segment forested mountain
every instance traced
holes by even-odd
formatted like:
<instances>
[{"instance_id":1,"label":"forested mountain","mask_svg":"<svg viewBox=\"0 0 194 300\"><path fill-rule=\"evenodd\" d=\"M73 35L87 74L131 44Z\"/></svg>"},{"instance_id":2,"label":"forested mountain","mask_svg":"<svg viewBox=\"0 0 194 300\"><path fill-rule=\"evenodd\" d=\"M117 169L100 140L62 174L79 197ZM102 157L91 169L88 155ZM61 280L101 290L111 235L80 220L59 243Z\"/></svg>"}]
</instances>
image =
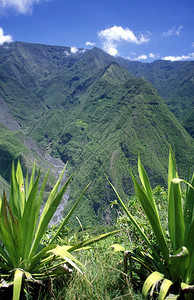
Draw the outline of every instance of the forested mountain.
<instances>
[{"instance_id":1,"label":"forested mountain","mask_svg":"<svg viewBox=\"0 0 194 300\"><path fill-rule=\"evenodd\" d=\"M194 61L183 61L175 62L159 60L149 64L137 62L132 62L125 59L118 58L118 61L121 65L138 77L143 77L154 85L158 91L160 95L166 102L172 111L182 124L193 137L194 135L194 72Z\"/></svg>"},{"instance_id":2,"label":"forested mountain","mask_svg":"<svg viewBox=\"0 0 194 300\"><path fill-rule=\"evenodd\" d=\"M193 139L173 114L161 96L165 99L190 133L193 133L190 107L193 100L193 62L171 64L171 62L157 61L151 64L143 64L112 57L98 48L90 50L78 49L76 53L72 53L71 48L16 42L6 46L0 46L0 109L2 117L0 117L1 126L0 149L0 175L7 180L7 164L19 156L23 158L23 165L29 166L27 157L39 156L38 162L41 166L40 152L38 146L44 154L60 158L65 164L68 160L68 174L74 173L67 210L88 183L92 181L91 185L85 196L85 202L79 209L79 218L83 224L96 224L99 220L104 223L108 223L112 221L109 204L114 200L114 196L104 175L105 172L114 183L121 195L126 198L133 193L132 182L129 173L129 165L136 171L138 153L140 154L153 185L166 185L167 163L168 151L170 146L175 150L181 175L186 173L194 148ZM36 146L29 145L29 138ZM5 154L8 159L5 165ZM180 115L178 110L180 106Z\"/></svg>"}]
</instances>

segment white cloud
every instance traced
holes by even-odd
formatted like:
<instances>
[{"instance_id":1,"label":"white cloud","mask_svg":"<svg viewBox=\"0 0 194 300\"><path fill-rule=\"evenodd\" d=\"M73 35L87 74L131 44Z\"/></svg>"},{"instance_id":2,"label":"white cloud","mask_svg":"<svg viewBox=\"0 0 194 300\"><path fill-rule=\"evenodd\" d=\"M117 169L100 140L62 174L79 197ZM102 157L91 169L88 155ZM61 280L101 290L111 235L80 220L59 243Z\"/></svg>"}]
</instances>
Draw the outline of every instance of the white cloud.
<instances>
[{"instance_id":1,"label":"white cloud","mask_svg":"<svg viewBox=\"0 0 194 300\"><path fill-rule=\"evenodd\" d=\"M70 50L70 51L72 54L76 54L79 50L79 49L75 47L71 47Z\"/></svg>"},{"instance_id":2,"label":"white cloud","mask_svg":"<svg viewBox=\"0 0 194 300\"><path fill-rule=\"evenodd\" d=\"M86 42L86 46L94 46L96 44L93 42Z\"/></svg>"},{"instance_id":3,"label":"white cloud","mask_svg":"<svg viewBox=\"0 0 194 300\"><path fill-rule=\"evenodd\" d=\"M0 0L0 9L2 10L13 9L19 13L24 14L29 13L33 10L32 9L33 4L42 2L43 1L50 1L48 0Z\"/></svg>"},{"instance_id":4,"label":"white cloud","mask_svg":"<svg viewBox=\"0 0 194 300\"><path fill-rule=\"evenodd\" d=\"M174 26L166 32L163 32L163 34L161 34L165 37L169 36L176 35L178 36L183 28L183 27L181 24L178 28L175 26Z\"/></svg>"},{"instance_id":5,"label":"white cloud","mask_svg":"<svg viewBox=\"0 0 194 300\"><path fill-rule=\"evenodd\" d=\"M194 58L194 53L191 53L187 55L177 56L167 56L162 58L163 60L178 61L189 60L193 60Z\"/></svg>"},{"instance_id":6,"label":"white cloud","mask_svg":"<svg viewBox=\"0 0 194 300\"><path fill-rule=\"evenodd\" d=\"M149 53L149 58L155 59L159 59L160 57L161 56L157 53L151 53L153 52Z\"/></svg>"},{"instance_id":7,"label":"white cloud","mask_svg":"<svg viewBox=\"0 0 194 300\"><path fill-rule=\"evenodd\" d=\"M129 57L124 57L127 59L133 61L147 60L148 58L149 57L145 54L141 54L141 55L133 57L127 56ZM136 53L132 53L133 56L138 54L136 54Z\"/></svg>"},{"instance_id":8,"label":"white cloud","mask_svg":"<svg viewBox=\"0 0 194 300\"><path fill-rule=\"evenodd\" d=\"M144 54L140 55L132 60L139 60L137 61L141 60L145 60L149 57L147 55Z\"/></svg>"},{"instance_id":9,"label":"white cloud","mask_svg":"<svg viewBox=\"0 0 194 300\"><path fill-rule=\"evenodd\" d=\"M176 32L177 37L180 33L180 32L183 28L182 24L181 27L180 25L176 31Z\"/></svg>"},{"instance_id":10,"label":"white cloud","mask_svg":"<svg viewBox=\"0 0 194 300\"><path fill-rule=\"evenodd\" d=\"M12 36L10 35L4 35L4 32L2 28L0 26L0 45L3 45L5 43L9 43L13 42Z\"/></svg>"},{"instance_id":11,"label":"white cloud","mask_svg":"<svg viewBox=\"0 0 194 300\"><path fill-rule=\"evenodd\" d=\"M114 45L110 45L112 44L105 43L104 46L104 50L111 55L114 56L118 55L118 51L116 46Z\"/></svg>"},{"instance_id":12,"label":"white cloud","mask_svg":"<svg viewBox=\"0 0 194 300\"><path fill-rule=\"evenodd\" d=\"M99 37L102 41L104 50L109 53L109 54L114 56L118 54L118 47L120 42L124 41L132 43L138 44L138 45L149 41L149 40L146 36L142 35L139 36L141 37L137 37L129 28L124 28L120 26L116 26L116 25L112 27L101 31L97 33Z\"/></svg>"},{"instance_id":13,"label":"white cloud","mask_svg":"<svg viewBox=\"0 0 194 300\"><path fill-rule=\"evenodd\" d=\"M133 61L137 61L148 60L150 61L150 59L159 59L160 57L161 56L157 53L154 53L150 52L149 54L145 54L137 55L137 53L133 52L131 52L131 55L127 57L123 57L126 59Z\"/></svg>"},{"instance_id":14,"label":"white cloud","mask_svg":"<svg viewBox=\"0 0 194 300\"><path fill-rule=\"evenodd\" d=\"M66 54L65 52L66 55L77 54L81 54L85 53L86 50L84 49L80 49L73 46L73 47L70 48L70 53L69 53L66 51L65 50Z\"/></svg>"},{"instance_id":15,"label":"white cloud","mask_svg":"<svg viewBox=\"0 0 194 300\"><path fill-rule=\"evenodd\" d=\"M64 51L64 55L69 56L72 54L67 51Z\"/></svg>"},{"instance_id":16,"label":"white cloud","mask_svg":"<svg viewBox=\"0 0 194 300\"><path fill-rule=\"evenodd\" d=\"M149 57L151 58L155 58L157 56L155 54L151 53L149 53Z\"/></svg>"}]
</instances>

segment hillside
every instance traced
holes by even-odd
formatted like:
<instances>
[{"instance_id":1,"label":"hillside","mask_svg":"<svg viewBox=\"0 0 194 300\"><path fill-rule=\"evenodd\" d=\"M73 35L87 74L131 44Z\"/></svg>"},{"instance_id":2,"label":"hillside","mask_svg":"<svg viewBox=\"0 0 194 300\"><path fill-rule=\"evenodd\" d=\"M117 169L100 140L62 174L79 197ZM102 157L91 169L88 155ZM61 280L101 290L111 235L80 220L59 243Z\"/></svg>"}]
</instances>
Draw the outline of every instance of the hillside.
<instances>
[{"instance_id":1,"label":"hillside","mask_svg":"<svg viewBox=\"0 0 194 300\"><path fill-rule=\"evenodd\" d=\"M137 62L132 62L125 59L118 58L118 61L121 65L138 77L143 77L153 84L159 92L160 96L164 98L171 110L190 134L194 137L194 117L193 119L194 111L194 61L185 61L175 62L159 60L149 64Z\"/></svg>"},{"instance_id":2,"label":"hillside","mask_svg":"<svg viewBox=\"0 0 194 300\"><path fill-rule=\"evenodd\" d=\"M114 213L110 212L109 204L114 200L114 195L111 190L104 175L105 172L114 183L123 197L126 198L133 193L132 184L129 173L129 166L133 167L136 174L137 157L139 152L153 185L166 185L167 161L169 145L175 150L180 175L186 173L194 148L193 140L187 132L175 117L152 84L145 79L136 77L144 76L142 71L135 71L135 67L129 72L127 62L124 69L119 61L97 48L85 51L81 48L76 54L72 54L70 48L22 43L12 43L9 48L0 47L0 109L4 110L4 118L0 118L0 122L3 124L0 142L1 148L4 153L9 153L9 149L13 149L11 158L15 159L24 153L29 153L29 147L24 146L24 140L30 140L41 148L41 155L37 148L33 153L39 157L38 161L41 165L41 156L48 155L59 158L65 164L68 160L68 174L74 173L67 210L87 184L92 181L90 188L84 198L85 202L77 213L83 225L94 224L100 221L106 224L111 223ZM6 166L3 164L1 176L6 179ZM4 161L5 154L1 154L1 161ZM12 146L5 147L8 140ZM25 166L28 160L24 159ZM45 166L49 163L45 162Z\"/></svg>"}]
</instances>

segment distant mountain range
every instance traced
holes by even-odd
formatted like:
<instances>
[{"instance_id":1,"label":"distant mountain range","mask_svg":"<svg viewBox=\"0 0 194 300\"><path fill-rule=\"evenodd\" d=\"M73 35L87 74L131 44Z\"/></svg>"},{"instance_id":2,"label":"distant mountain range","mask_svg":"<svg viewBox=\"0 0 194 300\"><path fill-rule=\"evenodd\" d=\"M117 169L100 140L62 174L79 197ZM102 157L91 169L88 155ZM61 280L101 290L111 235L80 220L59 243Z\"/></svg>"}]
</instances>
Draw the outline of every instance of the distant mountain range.
<instances>
[{"instance_id":1,"label":"distant mountain range","mask_svg":"<svg viewBox=\"0 0 194 300\"><path fill-rule=\"evenodd\" d=\"M85 201L78 213L81 222L86 225L95 224L100 221L107 224L112 222L114 214L109 205L115 198L104 175L105 172L114 183L120 193L125 199L133 193L132 181L129 174L129 165L133 168L136 174L137 157L139 153L154 186L158 184L166 186L168 152L170 145L175 151L178 164L180 168L179 173L185 175L192 158L194 143L192 137L194 133L193 114L194 86L194 62L179 62L157 61L150 64L129 61L125 59L112 57L100 49L96 48L89 50L80 49L76 54L72 54L70 47L62 47L16 42L9 45L0 47L0 125L0 175L5 185L8 180L8 176L12 160L22 159L24 167L28 168L34 157L38 157L38 163L41 167L41 157L45 170L46 163L43 156L50 155L58 158L64 163L68 162L68 173L75 173L71 186L70 195L66 210L71 206L88 182L93 181L85 197Z\"/></svg>"}]
</instances>

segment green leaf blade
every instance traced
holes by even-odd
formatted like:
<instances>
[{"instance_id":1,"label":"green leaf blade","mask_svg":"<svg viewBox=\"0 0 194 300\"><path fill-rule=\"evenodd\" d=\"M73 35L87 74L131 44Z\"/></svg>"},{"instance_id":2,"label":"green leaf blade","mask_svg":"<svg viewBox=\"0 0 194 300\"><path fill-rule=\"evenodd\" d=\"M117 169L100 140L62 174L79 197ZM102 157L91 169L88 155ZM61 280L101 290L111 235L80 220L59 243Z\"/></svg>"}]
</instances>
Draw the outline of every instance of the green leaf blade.
<instances>
[{"instance_id":1,"label":"green leaf blade","mask_svg":"<svg viewBox=\"0 0 194 300\"><path fill-rule=\"evenodd\" d=\"M171 149L170 148L169 157L168 178L168 219L169 231L171 239L172 248L174 253L184 244L185 229L183 211L182 203L181 194L180 184L173 183L172 181L174 178L178 178L178 175L176 169L176 165L174 156Z\"/></svg>"},{"instance_id":2,"label":"green leaf blade","mask_svg":"<svg viewBox=\"0 0 194 300\"><path fill-rule=\"evenodd\" d=\"M160 280L162 280L164 277L165 276L161 273L156 271L152 273L151 273L145 281L142 289L142 293L144 297L147 297L148 294L150 289Z\"/></svg>"},{"instance_id":3,"label":"green leaf blade","mask_svg":"<svg viewBox=\"0 0 194 300\"><path fill-rule=\"evenodd\" d=\"M20 299L20 295L22 283L23 275L24 275L24 271L19 269L16 269L15 273L14 274L13 290L13 300L18 300Z\"/></svg>"},{"instance_id":4,"label":"green leaf blade","mask_svg":"<svg viewBox=\"0 0 194 300\"><path fill-rule=\"evenodd\" d=\"M30 251L29 257L30 257L35 254L41 239L48 225L58 206L69 184L71 178L68 179L61 189L57 195L58 188L62 178L65 169L64 169L59 178L48 199L45 204L43 211L41 215L37 229L35 233L35 236L33 244Z\"/></svg>"},{"instance_id":5,"label":"green leaf blade","mask_svg":"<svg viewBox=\"0 0 194 300\"><path fill-rule=\"evenodd\" d=\"M161 285L160 289L159 296L158 300L164 300L169 290L173 283L173 281L166 279L164 279Z\"/></svg>"},{"instance_id":6,"label":"green leaf blade","mask_svg":"<svg viewBox=\"0 0 194 300\"><path fill-rule=\"evenodd\" d=\"M132 177L137 197L145 213L154 232L158 242L158 244L161 250L166 261L168 262L169 252L164 234L159 217L158 218L158 213L153 203L154 201L152 196L150 200L145 192L132 174Z\"/></svg>"}]
</instances>

